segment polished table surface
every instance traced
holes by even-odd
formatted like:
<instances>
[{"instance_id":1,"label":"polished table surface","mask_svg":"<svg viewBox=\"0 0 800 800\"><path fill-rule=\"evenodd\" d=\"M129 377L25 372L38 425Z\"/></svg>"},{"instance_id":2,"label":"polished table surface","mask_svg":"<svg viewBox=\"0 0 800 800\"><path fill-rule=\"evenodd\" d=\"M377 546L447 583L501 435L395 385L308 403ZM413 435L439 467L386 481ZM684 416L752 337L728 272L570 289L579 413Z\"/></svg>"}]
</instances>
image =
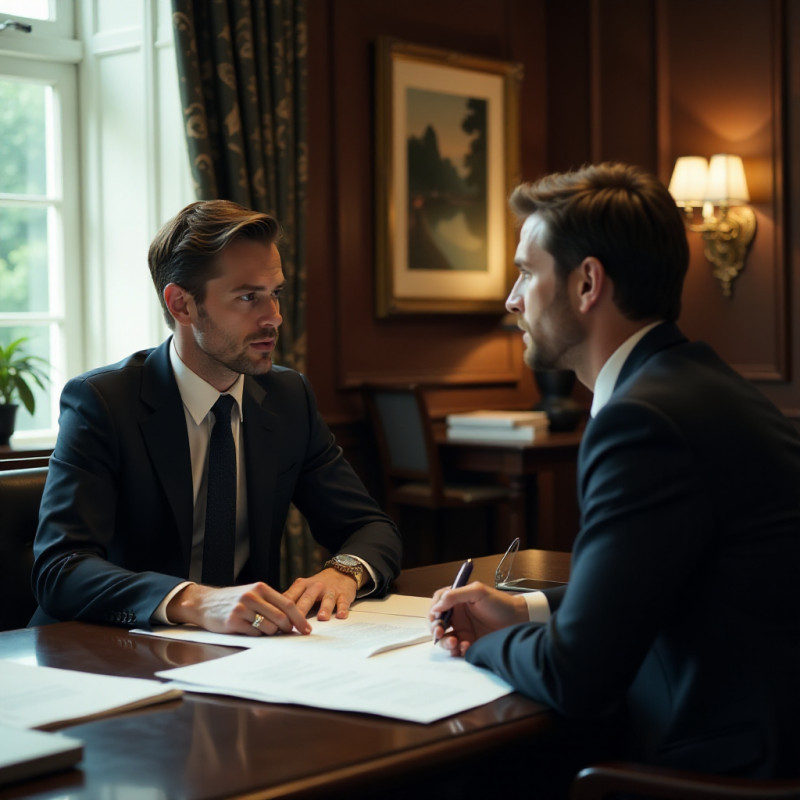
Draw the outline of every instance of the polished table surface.
<instances>
[{"instance_id":1,"label":"polished table surface","mask_svg":"<svg viewBox=\"0 0 800 800\"><path fill-rule=\"evenodd\" d=\"M532 738L546 739L554 725L553 716L543 707L516 693L427 726L363 714L326 711L297 706L267 704L219 696L184 694L183 699L60 729L84 741L84 759L78 769L1 788L1 798L134 798L138 800L227 797L270 798L363 797L388 796L387 787L401 787L395 797L406 796L402 786L428 785L428 776L448 769L459 770L478 754L483 763L491 764L491 753ZM0 633L0 659L106 674L152 678L155 672L173 666L191 664L231 654L230 648L138 636L116 627L72 622ZM515 573L564 582L569 576L569 554L543 551L520 551L515 562ZM425 595L453 580L459 562L405 570L395 584L400 594ZM499 555L475 559L474 577L492 583Z\"/></svg>"}]
</instances>

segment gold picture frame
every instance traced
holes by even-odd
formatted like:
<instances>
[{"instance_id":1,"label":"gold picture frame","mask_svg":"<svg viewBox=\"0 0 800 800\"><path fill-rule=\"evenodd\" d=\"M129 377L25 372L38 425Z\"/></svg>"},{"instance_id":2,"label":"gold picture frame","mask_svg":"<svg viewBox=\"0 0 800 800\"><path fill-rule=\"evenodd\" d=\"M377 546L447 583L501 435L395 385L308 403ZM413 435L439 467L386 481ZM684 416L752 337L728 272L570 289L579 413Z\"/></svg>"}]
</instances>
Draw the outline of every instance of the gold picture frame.
<instances>
[{"instance_id":1,"label":"gold picture frame","mask_svg":"<svg viewBox=\"0 0 800 800\"><path fill-rule=\"evenodd\" d=\"M506 296L513 279L514 229L506 197L519 180L519 88L522 77L521 64L473 56L381 38L376 47L376 313L380 317L404 314L459 313L503 313Z\"/></svg>"}]
</instances>

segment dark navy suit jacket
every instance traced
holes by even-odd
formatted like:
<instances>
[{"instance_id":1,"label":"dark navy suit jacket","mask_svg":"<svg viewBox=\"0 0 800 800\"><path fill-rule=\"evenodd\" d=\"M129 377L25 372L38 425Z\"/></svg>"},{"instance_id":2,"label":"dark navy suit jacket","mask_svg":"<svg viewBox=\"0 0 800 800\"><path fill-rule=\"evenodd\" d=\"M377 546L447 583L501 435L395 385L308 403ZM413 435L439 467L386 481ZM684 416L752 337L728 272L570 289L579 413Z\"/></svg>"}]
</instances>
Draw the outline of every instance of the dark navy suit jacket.
<instances>
[{"instance_id":1,"label":"dark navy suit jacket","mask_svg":"<svg viewBox=\"0 0 800 800\"><path fill-rule=\"evenodd\" d=\"M610 401L587 426L579 453L578 477L582 522L573 550L571 579L565 591L548 592L552 615L548 625L525 624L496 632L477 641L467 653L468 660L496 671L524 693L568 716L585 717L625 708L631 746L624 756L675 767L764 777L798 774L800 711L800 438L779 411L703 344L688 342L673 324L662 324L644 336L627 359Z\"/></svg>"},{"instance_id":2,"label":"dark navy suit jacket","mask_svg":"<svg viewBox=\"0 0 800 800\"><path fill-rule=\"evenodd\" d=\"M189 575L193 511L193 493L189 449L183 405L170 364L168 340L154 350L140 352L117 364L93 371L68 382L62 394L59 437L49 467L34 548L33 586L40 605L31 624L54 619L75 619L148 627L151 615L168 592ZM245 377L242 434L245 454L250 555L239 581L261 580L279 588L281 539L290 501L304 514L317 541L331 552L346 552L363 558L377 572L377 593L384 593L400 569L401 543L395 526L370 498L319 415L311 388L303 375L276 365L266 376Z\"/></svg>"}]
</instances>

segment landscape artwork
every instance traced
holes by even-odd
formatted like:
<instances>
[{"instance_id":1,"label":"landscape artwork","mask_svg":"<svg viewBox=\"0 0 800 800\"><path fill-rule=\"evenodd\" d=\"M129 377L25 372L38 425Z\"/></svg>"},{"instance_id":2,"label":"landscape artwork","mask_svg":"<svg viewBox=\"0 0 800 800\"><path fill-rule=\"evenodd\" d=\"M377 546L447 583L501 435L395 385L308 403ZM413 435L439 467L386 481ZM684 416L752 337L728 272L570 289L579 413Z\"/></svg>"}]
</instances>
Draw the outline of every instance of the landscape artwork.
<instances>
[{"instance_id":1,"label":"landscape artwork","mask_svg":"<svg viewBox=\"0 0 800 800\"><path fill-rule=\"evenodd\" d=\"M408 87L406 100L408 157L408 265L411 270L488 270L487 234L487 100L478 98Z\"/></svg>"},{"instance_id":2,"label":"landscape artwork","mask_svg":"<svg viewBox=\"0 0 800 800\"><path fill-rule=\"evenodd\" d=\"M430 48L382 38L377 45L375 154L376 220L376 313L380 318L398 314L503 313L504 301L513 277L513 221L507 204L508 192L518 177L519 120L518 111L521 68L516 64Z\"/></svg>"}]
</instances>

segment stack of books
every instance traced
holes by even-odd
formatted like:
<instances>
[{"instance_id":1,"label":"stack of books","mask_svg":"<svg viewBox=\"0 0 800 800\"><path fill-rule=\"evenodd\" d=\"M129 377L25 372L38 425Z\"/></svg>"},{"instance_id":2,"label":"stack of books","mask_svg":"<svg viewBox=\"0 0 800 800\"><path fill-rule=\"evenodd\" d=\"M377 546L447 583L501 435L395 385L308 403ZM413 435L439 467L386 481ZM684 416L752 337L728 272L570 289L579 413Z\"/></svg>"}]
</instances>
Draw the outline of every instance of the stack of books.
<instances>
[{"instance_id":1,"label":"stack of books","mask_svg":"<svg viewBox=\"0 0 800 800\"><path fill-rule=\"evenodd\" d=\"M503 411L481 410L472 412L451 414L446 417L447 427L447 440L452 441L480 441L506 443L510 442L529 443L545 435L548 430L548 419L544 411Z\"/></svg>"}]
</instances>

